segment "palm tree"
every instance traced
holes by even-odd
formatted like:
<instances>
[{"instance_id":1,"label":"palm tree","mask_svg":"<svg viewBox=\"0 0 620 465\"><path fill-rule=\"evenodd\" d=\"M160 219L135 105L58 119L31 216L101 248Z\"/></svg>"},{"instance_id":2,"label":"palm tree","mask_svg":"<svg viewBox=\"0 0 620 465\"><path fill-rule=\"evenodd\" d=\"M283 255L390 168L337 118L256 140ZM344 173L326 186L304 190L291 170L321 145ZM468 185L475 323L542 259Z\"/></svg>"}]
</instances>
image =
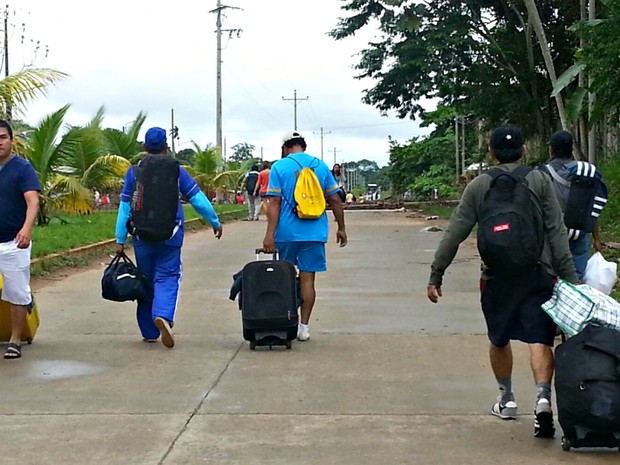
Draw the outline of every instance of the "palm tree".
<instances>
[{"instance_id":1,"label":"palm tree","mask_svg":"<svg viewBox=\"0 0 620 465\"><path fill-rule=\"evenodd\" d=\"M42 190L40 196L40 205L38 217L38 224L42 225L48 223L50 219L50 212L58 207L62 195L67 193L71 200L67 203L72 203L77 207L86 206L87 202L81 200L87 190L81 186L75 184L69 185L58 179L58 170L62 160L68 157L78 144L77 133L71 132L57 142L62 124L70 105L65 106L43 118L37 127L33 130L26 148L26 156L38 174ZM90 196L88 192L88 200Z\"/></svg>"},{"instance_id":2,"label":"palm tree","mask_svg":"<svg viewBox=\"0 0 620 465\"><path fill-rule=\"evenodd\" d=\"M219 148L208 143L203 150L195 141L191 140L192 144L196 153L194 157L192 166L184 166L187 170L194 178L203 191L206 192L210 199L213 192L225 193L229 190L237 190L242 174L241 170L226 170L226 165L222 158Z\"/></svg>"},{"instance_id":3,"label":"palm tree","mask_svg":"<svg viewBox=\"0 0 620 465\"><path fill-rule=\"evenodd\" d=\"M107 149L107 153L120 156L129 160L133 160L136 155L142 151L140 145L137 141L140 130L146 119L147 115L141 111L128 129L127 133L114 129L105 129L103 132Z\"/></svg>"},{"instance_id":4,"label":"palm tree","mask_svg":"<svg viewBox=\"0 0 620 465\"><path fill-rule=\"evenodd\" d=\"M109 153L108 141L101 127L105 112L104 107L100 107L96 114L88 124L82 127L78 126L71 127L68 134L73 133L78 142L73 152L61 160L64 166L71 168L71 176L78 178L83 186L92 190L97 189L102 190L119 189L124 175L130 165L126 157ZM137 143L134 138L134 146Z\"/></svg>"},{"instance_id":5,"label":"palm tree","mask_svg":"<svg viewBox=\"0 0 620 465\"><path fill-rule=\"evenodd\" d=\"M47 86L55 83L67 77L66 74L56 70L45 68L27 68L19 72L11 74L0 81L0 112L7 117L16 111L22 113L22 109L28 102L41 95L45 95Z\"/></svg>"},{"instance_id":6,"label":"palm tree","mask_svg":"<svg viewBox=\"0 0 620 465\"><path fill-rule=\"evenodd\" d=\"M92 189L110 190L118 188L130 163L125 157L107 154L101 123L103 118L104 111L102 107L85 127L70 127L64 136L57 142L63 121L70 106L66 105L60 109L44 118L32 132L26 148L26 157L37 171L42 189L40 199L39 224L47 224L53 212L61 212L87 214L93 211L92 197Z\"/></svg>"}]
</instances>

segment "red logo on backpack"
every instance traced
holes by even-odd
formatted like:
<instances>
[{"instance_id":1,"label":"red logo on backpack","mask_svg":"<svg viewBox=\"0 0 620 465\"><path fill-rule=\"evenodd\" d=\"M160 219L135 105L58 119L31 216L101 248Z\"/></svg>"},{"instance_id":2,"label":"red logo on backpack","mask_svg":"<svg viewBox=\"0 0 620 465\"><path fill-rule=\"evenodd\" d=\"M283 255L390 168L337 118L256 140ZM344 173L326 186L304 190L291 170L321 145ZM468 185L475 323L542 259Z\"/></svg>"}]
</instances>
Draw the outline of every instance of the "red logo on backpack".
<instances>
[{"instance_id":1,"label":"red logo on backpack","mask_svg":"<svg viewBox=\"0 0 620 465\"><path fill-rule=\"evenodd\" d=\"M510 224L508 223L504 224L502 224L500 225L494 226L493 231L495 233L505 231L509 231L510 229Z\"/></svg>"}]
</instances>

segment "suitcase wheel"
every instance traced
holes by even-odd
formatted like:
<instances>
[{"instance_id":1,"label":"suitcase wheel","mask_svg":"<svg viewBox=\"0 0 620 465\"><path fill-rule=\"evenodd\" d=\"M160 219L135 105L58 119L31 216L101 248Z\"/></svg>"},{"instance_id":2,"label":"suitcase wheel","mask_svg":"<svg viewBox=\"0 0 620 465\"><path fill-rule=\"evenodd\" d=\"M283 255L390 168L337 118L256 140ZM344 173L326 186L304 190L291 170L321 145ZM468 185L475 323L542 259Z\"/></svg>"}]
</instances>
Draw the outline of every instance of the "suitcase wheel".
<instances>
[{"instance_id":1,"label":"suitcase wheel","mask_svg":"<svg viewBox=\"0 0 620 465\"><path fill-rule=\"evenodd\" d=\"M567 452L570 451L571 447L571 443L569 439L565 437L562 437L561 442L562 449Z\"/></svg>"},{"instance_id":2,"label":"suitcase wheel","mask_svg":"<svg viewBox=\"0 0 620 465\"><path fill-rule=\"evenodd\" d=\"M33 338L27 338L26 341L28 345L29 343L29 345L33 343Z\"/></svg>"},{"instance_id":3,"label":"suitcase wheel","mask_svg":"<svg viewBox=\"0 0 620 465\"><path fill-rule=\"evenodd\" d=\"M286 344L285 342L286 349L291 349L292 347L292 341L286 341Z\"/></svg>"},{"instance_id":4,"label":"suitcase wheel","mask_svg":"<svg viewBox=\"0 0 620 465\"><path fill-rule=\"evenodd\" d=\"M251 350L255 350L257 345L257 342L255 341L250 341L250 345L249 346Z\"/></svg>"}]
</instances>

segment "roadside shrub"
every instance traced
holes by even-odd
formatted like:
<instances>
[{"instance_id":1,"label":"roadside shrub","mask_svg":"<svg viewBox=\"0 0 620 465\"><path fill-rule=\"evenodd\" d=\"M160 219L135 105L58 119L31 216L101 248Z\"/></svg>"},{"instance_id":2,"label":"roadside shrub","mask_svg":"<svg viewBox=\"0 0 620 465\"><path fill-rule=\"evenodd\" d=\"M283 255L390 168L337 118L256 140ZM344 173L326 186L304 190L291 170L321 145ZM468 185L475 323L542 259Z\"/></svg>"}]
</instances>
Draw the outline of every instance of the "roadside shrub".
<instances>
[{"instance_id":1,"label":"roadside shrub","mask_svg":"<svg viewBox=\"0 0 620 465\"><path fill-rule=\"evenodd\" d=\"M454 184L454 174L452 170L444 165L435 165L425 171L420 175L416 177L414 182L410 185L410 189L418 200L425 200L432 199L432 191L436 188L439 192L439 197L443 199L457 197L458 191Z\"/></svg>"}]
</instances>

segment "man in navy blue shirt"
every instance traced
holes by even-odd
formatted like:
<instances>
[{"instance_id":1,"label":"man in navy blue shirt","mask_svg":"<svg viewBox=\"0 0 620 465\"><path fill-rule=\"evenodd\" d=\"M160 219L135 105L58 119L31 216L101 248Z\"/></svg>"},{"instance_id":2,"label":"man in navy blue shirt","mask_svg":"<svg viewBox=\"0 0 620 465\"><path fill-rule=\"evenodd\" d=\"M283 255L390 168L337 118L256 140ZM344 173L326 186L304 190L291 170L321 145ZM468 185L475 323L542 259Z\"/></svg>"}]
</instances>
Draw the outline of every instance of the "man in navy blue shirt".
<instances>
[{"instance_id":1,"label":"man in navy blue shirt","mask_svg":"<svg viewBox=\"0 0 620 465\"><path fill-rule=\"evenodd\" d=\"M6 359L16 359L21 357L21 337L26 324L27 313L32 303L30 281L31 233L38 213L40 184L36 171L29 162L13 153L13 131L8 122L0 119L0 272L3 278L2 300L11 303L11 336L4 357Z\"/></svg>"},{"instance_id":2,"label":"man in navy blue shirt","mask_svg":"<svg viewBox=\"0 0 620 465\"><path fill-rule=\"evenodd\" d=\"M163 242L149 242L136 235L132 238L137 265L153 284L154 293L153 300L137 302L137 322L145 342L155 342L161 334L161 341L166 348L173 348L175 343L171 329L175 321L181 278L181 248L184 237L184 216L180 200L178 203L176 219L177 224L171 237ZM187 198L194 209L212 226L215 237L219 239L222 234L222 227L217 215L210 202L195 181L184 168L179 167L178 185L180 194ZM126 174L121 194L116 227L116 240L118 244L118 253L122 252L128 234L127 223L131 214L131 204L135 180L134 166L131 166ZM144 149L148 154L167 157L166 131L160 127L149 128L145 136Z\"/></svg>"}]
</instances>

